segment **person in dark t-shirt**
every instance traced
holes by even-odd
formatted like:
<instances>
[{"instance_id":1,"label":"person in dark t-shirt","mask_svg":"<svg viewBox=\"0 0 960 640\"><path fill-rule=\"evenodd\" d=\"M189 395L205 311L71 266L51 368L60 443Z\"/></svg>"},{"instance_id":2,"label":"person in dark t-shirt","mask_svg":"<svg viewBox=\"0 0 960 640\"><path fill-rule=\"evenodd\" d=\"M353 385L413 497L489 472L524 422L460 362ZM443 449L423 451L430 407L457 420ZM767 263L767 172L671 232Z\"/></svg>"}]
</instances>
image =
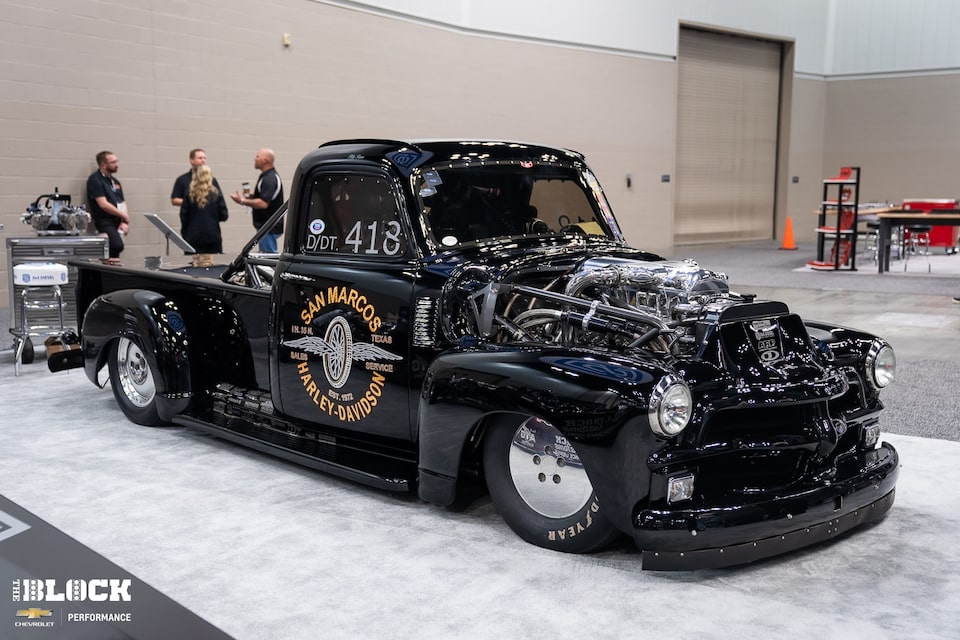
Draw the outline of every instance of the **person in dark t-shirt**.
<instances>
[{"instance_id":1,"label":"person in dark t-shirt","mask_svg":"<svg viewBox=\"0 0 960 640\"><path fill-rule=\"evenodd\" d=\"M108 256L112 262L118 261L124 246L123 236L129 232L130 219L121 184L114 176L118 169L117 155L110 151L102 151L95 156L99 169L89 176L86 185L88 201L91 217L97 231L108 236Z\"/></svg>"},{"instance_id":2,"label":"person in dark t-shirt","mask_svg":"<svg viewBox=\"0 0 960 640\"><path fill-rule=\"evenodd\" d=\"M279 175L275 168L275 154L271 149L261 148L255 156L255 168L261 171L255 188L251 197L246 197L238 191L229 195L233 201L244 206L250 206L252 211L253 224L256 229L260 229L281 206L284 201L284 195L282 183ZM278 241L283 231L282 219L265 235L260 239L259 246L261 252L268 253L278 253Z\"/></svg>"},{"instance_id":3,"label":"person in dark t-shirt","mask_svg":"<svg viewBox=\"0 0 960 640\"><path fill-rule=\"evenodd\" d=\"M207 164L207 160L205 150L201 148L195 148L190 151L189 159L191 170L177 177L171 195L171 204L175 207L180 208L183 203L188 197L189 193L189 189L193 174L193 171L196 167ZM215 177L213 185L222 193Z\"/></svg>"}]
</instances>

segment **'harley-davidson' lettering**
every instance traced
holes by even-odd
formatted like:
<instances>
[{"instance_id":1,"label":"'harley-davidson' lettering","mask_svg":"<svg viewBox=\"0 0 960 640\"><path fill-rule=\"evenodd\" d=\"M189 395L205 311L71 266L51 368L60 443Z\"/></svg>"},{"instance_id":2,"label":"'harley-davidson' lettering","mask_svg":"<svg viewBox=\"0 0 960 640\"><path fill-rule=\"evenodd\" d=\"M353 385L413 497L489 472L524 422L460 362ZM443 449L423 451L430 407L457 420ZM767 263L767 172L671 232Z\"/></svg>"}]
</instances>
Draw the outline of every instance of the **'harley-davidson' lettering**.
<instances>
[{"instance_id":1,"label":"'harley-davidson' lettering","mask_svg":"<svg viewBox=\"0 0 960 640\"><path fill-rule=\"evenodd\" d=\"M305 390L313 402L322 411L330 416L334 416L342 422L352 422L357 421L368 416L377 405L382 393L386 379L379 372L374 372L367 390L359 400L348 404L335 401L322 394L309 370L309 363L301 362L297 366ZM352 399L352 395L341 398L344 399L348 397Z\"/></svg>"}]
</instances>

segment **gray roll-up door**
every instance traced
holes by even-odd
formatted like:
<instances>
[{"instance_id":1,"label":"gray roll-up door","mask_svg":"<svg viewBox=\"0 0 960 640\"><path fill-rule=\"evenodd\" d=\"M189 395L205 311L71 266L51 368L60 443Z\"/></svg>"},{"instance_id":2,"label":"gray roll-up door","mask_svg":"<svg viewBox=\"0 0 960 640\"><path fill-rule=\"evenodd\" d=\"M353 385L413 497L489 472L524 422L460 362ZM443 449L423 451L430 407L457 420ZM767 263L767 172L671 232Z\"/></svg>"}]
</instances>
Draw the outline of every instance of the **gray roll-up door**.
<instances>
[{"instance_id":1,"label":"gray roll-up door","mask_svg":"<svg viewBox=\"0 0 960 640\"><path fill-rule=\"evenodd\" d=\"M678 124L674 243L685 244L756 240L775 238L774 215L781 62L781 43L685 28L680 28L678 54Z\"/></svg>"}]
</instances>

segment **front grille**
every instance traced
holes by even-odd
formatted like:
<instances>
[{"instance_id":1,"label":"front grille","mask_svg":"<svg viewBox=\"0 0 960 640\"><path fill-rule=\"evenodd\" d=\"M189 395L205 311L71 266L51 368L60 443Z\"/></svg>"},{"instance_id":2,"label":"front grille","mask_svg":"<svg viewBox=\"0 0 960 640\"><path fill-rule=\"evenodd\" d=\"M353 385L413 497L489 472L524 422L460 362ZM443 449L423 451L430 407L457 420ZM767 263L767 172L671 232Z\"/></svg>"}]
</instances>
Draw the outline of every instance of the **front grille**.
<instances>
[{"instance_id":1,"label":"front grille","mask_svg":"<svg viewBox=\"0 0 960 640\"><path fill-rule=\"evenodd\" d=\"M833 450L833 443L838 436L825 416L823 404L801 404L786 406L741 408L718 411L708 419L697 443L697 449L706 454L699 463L698 488L705 493L720 494L765 491L786 487L802 476L815 472L817 466L828 467L820 454Z\"/></svg>"},{"instance_id":2,"label":"front grille","mask_svg":"<svg viewBox=\"0 0 960 640\"><path fill-rule=\"evenodd\" d=\"M810 451L798 450L765 450L755 451L735 452L716 457L700 465L697 477L697 486L700 493L706 496L752 493L779 489L787 487L806 472L811 456Z\"/></svg>"},{"instance_id":3,"label":"front grille","mask_svg":"<svg viewBox=\"0 0 960 640\"><path fill-rule=\"evenodd\" d=\"M817 441L821 438L817 426L824 418L825 409L822 403L807 403L764 407L742 407L720 410L709 416L700 435L698 446L705 447L719 443L740 442L747 444L758 442L768 443L783 440L793 441L798 438Z\"/></svg>"}]
</instances>

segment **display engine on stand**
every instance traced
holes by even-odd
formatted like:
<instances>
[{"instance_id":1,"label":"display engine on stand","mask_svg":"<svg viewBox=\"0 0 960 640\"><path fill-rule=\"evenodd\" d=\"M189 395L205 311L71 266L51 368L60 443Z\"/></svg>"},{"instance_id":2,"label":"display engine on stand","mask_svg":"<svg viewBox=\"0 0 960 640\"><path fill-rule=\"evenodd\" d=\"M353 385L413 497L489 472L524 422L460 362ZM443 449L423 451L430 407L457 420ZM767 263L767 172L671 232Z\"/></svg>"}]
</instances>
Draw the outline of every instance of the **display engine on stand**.
<instances>
[{"instance_id":1,"label":"display engine on stand","mask_svg":"<svg viewBox=\"0 0 960 640\"><path fill-rule=\"evenodd\" d=\"M56 187L53 194L40 195L26 210L21 216L21 220L32 227L41 236L71 235L75 236L85 232L91 220L91 216L83 204L76 207L71 205L71 196L66 194L60 194Z\"/></svg>"},{"instance_id":2,"label":"display engine on stand","mask_svg":"<svg viewBox=\"0 0 960 640\"><path fill-rule=\"evenodd\" d=\"M76 293L71 283L76 282L76 267L68 265L69 259L88 258L100 261L107 257L107 241L105 237L85 235L92 218L84 205L72 206L70 194L61 194L56 187L53 193L38 196L21 215L21 221L31 227L36 233L26 236L6 238L8 276L11 280L9 288L10 332L13 337L17 374L21 364L30 364L34 359L34 338L42 338L47 356L59 350L73 347L62 337L75 330L76 310Z\"/></svg>"}]
</instances>

